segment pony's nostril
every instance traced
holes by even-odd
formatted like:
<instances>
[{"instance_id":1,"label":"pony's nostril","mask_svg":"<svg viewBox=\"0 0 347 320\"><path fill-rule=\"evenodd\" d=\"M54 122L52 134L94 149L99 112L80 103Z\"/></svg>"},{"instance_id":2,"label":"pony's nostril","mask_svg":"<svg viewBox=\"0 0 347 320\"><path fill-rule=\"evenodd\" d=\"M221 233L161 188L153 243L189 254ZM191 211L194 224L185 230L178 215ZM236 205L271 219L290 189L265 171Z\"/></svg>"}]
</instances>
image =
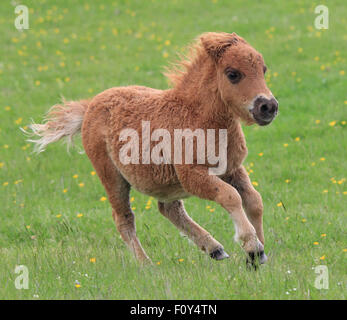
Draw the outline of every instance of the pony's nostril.
<instances>
[{"instance_id":1,"label":"pony's nostril","mask_svg":"<svg viewBox=\"0 0 347 320\"><path fill-rule=\"evenodd\" d=\"M277 113L278 108L278 104L276 100L273 98L269 99L262 96L260 96L255 100L254 105L253 115L261 119L266 121L271 120L274 118Z\"/></svg>"},{"instance_id":2,"label":"pony's nostril","mask_svg":"<svg viewBox=\"0 0 347 320\"><path fill-rule=\"evenodd\" d=\"M262 113L268 113L269 109L268 105L266 104L262 104L264 105L261 105L260 109Z\"/></svg>"}]
</instances>

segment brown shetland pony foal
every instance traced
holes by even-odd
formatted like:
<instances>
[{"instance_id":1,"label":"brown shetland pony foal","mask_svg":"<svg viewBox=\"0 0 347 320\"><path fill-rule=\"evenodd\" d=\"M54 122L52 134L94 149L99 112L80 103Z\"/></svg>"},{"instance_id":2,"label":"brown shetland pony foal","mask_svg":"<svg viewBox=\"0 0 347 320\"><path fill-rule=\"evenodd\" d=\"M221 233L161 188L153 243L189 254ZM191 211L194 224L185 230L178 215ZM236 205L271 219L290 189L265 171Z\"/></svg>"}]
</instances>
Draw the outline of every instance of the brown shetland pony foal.
<instances>
[{"instance_id":1,"label":"brown shetland pony foal","mask_svg":"<svg viewBox=\"0 0 347 320\"><path fill-rule=\"evenodd\" d=\"M140 262L150 261L136 236L135 218L129 203L129 193L131 186L145 194L157 198L159 211L192 240L201 249L215 259L220 260L228 257L220 243L188 216L181 199L192 196L215 201L228 211L235 225L237 239L248 254L248 263L264 263L267 258L264 252L264 238L262 222L263 208L261 196L253 187L242 163L248 153L240 123L265 125L270 123L277 114L278 106L277 102L266 85L264 78L266 70L262 56L243 39L234 33L206 33L201 35L191 48L191 53L186 60L182 59L177 68L173 68L167 75L174 86L167 90L158 90L139 86L117 87L106 90L90 100L84 100L77 102L65 102L52 108L45 123L30 125L33 132L40 137L36 142L36 151L43 151L46 145L66 136L70 141L74 134L81 130L84 148L105 188L112 207L112 212L119 234ZM125 142L120 139L120 131L130 127L138 131L141 140L141 121L150 121L150 130L165 129L172 134L175 129L227 129L227 164L225 173L220 175L209 175L209 164L198 164L195 154L193 164L144 163L134 164L123 164L120 160L120 151ZM214 144L218 151L218 141ZM143 150L139 149L140 159Z\"/></svg>"}]
</instances>

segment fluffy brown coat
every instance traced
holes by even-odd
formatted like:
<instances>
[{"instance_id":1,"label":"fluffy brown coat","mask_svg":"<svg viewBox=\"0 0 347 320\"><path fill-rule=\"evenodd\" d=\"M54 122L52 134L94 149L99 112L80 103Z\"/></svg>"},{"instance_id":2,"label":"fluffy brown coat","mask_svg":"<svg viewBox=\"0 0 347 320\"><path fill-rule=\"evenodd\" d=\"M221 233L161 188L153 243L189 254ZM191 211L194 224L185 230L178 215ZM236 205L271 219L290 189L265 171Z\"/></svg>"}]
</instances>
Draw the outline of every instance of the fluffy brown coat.
<instances>
[{"instance_id":1,"label":"fluffy brown coat","mask_svg":"<svg viewBox=\"0 0 347 320\"><path fill-rule=\"evenodd\" d=\"M247 154L245 139L240 124L241 119L248 124L255 123L266 124L273 119L264 113L275 108L274 99L264 80L264 62L262 56L240 37L235 34L219 33L207 33L200 36L190 49L190 54L167 74L173 86L167 90L159 90L138 86L118 87L109 89L97 95L89 101L69 102L53 107L45 124L32 126L33 131L41 137L37 142L39 152L43 150L46 145L65 136L69 138L81 128L83 146L108 194L117 228L126 243L140 261L149 260L136 235L134 215L130 207L129 192L132 187L143 193L157 198L160 212L191 238L200 248L216 259L222 259L228 257L221 244L189 217L184 208L182 199L191 196L195 196L217 202L229 212L235 224L236 236L252 261L259 255L261 263L267 260L263 250L264 240L262 221L263 207L261 197L253 187L242 163ZM151 131L160 128L168 130L173 138L173 129L226 129L228 139L227 150L228 160L226 173L218 176L208 174L209 164L197 164L195 155L193 164L122 164L119 157L119 152L124 143L119 138L121 131L126 128L132 128L138 131L141 142L141 121L150 121ZM261 105L256 104L261 96ZM215 146L218 151L218 138Z\"/></svg>"}]
</instances>

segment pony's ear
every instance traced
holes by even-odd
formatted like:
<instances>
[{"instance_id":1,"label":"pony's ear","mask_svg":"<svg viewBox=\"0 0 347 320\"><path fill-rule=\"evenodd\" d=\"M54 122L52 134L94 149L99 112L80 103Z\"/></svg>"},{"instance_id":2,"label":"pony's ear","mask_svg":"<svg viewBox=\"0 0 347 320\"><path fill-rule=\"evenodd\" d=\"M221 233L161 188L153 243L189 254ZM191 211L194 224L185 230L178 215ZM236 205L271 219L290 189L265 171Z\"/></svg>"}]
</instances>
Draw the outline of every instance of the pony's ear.
<instances>
[{"instance_id":1,"label":"pony's ear","mask_svg":"<svg viewBox=\"0 0 347 320\"><path fill-rule=\"evenodd\" d=\"M231 33L222 33L208 32L210 33L205 33L200 36L200 39L203 46L208 54L217 62L221 57L224 51L229 47L237 42L239 37L234 33L230 34Z\"/></svg>"}]
</instances>

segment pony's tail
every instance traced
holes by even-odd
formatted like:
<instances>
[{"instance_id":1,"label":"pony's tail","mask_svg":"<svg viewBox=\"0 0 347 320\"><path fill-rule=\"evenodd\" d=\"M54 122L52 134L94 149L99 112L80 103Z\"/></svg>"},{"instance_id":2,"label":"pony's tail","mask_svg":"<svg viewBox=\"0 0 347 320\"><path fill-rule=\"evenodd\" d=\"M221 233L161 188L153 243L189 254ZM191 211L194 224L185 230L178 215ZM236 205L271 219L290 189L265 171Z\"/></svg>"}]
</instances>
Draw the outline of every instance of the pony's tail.
<instances>
[{"instance_id":1,"label":"pony's tail","mask_svg":"<svg viewBox=\"0 0 347 320\"><path fill-rule=\"evenodd\" d=\"M21 130L31 137L38 137L38 139L30 139L27 141L35 144L33 151L39 153L45 150L46 146L49 144L57 141L64 137L66 138L68 149L73 142L73 138L76 133L80 132L84 116L90 101L91 100L71 101L65 101L63 98L62 104L54 105L48 112L42 124L32 123L29 127L32 132L28 132L21 128Z\"/></svg>"}]
</instances>

